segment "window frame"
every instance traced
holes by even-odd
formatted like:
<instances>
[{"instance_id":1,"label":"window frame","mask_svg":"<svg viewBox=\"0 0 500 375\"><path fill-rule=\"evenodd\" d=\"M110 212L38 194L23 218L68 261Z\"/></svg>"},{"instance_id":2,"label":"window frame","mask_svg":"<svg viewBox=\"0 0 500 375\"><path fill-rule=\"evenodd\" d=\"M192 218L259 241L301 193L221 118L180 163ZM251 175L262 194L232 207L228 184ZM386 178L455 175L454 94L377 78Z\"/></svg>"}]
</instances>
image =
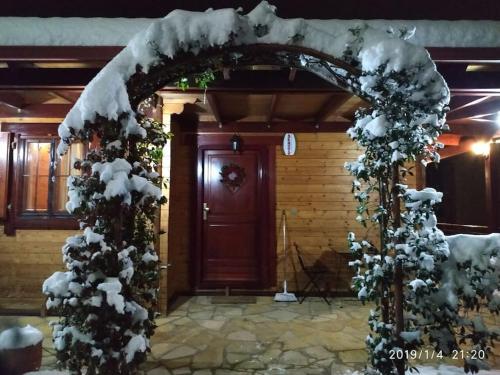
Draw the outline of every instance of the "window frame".
<instances>
[{"instance_id":1,"label":"window frame","mask_svg":"<svg viewBox=\"0 0 500 375\"><path fill-rule=\"evenodd\" d=\"M76 230L80 227L75 217L68 213L59 213L55 212L43 213L28 213L23 210L23 188L22 177L24 172L27 140L32 139L46 139L50 140L57 145L59 138L57 135L57 128L59 124L51 123L41 123L2 123L1 131L11 132L15 147L9 147L10 158L9 173L11 183L9 185L7 218L5 224L4 230L7 235L15 235L16 229L43 229ZM49 203L53 208L53 184L49 184ZM49 180L54 174L54 168L50 166L49 173ZM51 147L52 153L51 160L56 157L54 147ZM84 147L84 154L88 149L88 147Z\"/></svg>"}]
</instances>

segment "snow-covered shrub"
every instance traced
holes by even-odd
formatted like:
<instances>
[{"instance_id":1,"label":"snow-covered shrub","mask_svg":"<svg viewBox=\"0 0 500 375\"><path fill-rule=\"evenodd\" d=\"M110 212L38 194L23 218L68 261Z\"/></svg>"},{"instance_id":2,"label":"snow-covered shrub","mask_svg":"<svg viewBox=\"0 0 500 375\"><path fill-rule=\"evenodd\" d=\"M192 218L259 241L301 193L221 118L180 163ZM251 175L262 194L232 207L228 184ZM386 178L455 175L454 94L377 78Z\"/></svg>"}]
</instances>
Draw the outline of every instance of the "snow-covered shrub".
<instances>
[{"instance_id":1,"label":"snow-covered shrub","mask_svg":"<svg viewBox=\"0 0 500 375\"><path fill-rule=\"evenodd\" d=\"M153 221L158 208L165 200L161 195L161 179L155 169L161 159L158 150L162 149L168 138L168 134L164 133L161 124L137 115L138 123L145 136L125 136L126 129L117 122L105 123L97 132L100 138L101 148L90 152L85 159L76 161L75 167L81 171L81 175L71 177L68 181L70 199L65 207L79 219L83 233L68 238L62 249L67 271L55 273L43 283L43 292L49 296L46 307L58 310L62 317L53 327L53 337L58 359L62 365L77 374L86 366L88 374L127 374L134 373L149 349L149 339L154 329L154 310L157 298L158 270L158 259L153 246L155 238Z\"/></svg>"}]
</instances>

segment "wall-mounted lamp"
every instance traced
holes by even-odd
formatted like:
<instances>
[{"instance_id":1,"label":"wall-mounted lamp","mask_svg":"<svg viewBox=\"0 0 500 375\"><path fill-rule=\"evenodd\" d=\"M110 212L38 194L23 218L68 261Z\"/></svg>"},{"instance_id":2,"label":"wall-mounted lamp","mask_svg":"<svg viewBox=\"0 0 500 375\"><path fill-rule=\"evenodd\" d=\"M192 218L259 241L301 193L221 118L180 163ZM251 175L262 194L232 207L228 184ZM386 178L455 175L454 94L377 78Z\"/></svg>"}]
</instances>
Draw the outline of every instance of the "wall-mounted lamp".
<instances>
[{"instance_id":1,"label":"wall-mounted lamp","mask_svg":"<svg viewBox=\"0 0 500 375\"><path fill-rule=\"evenodd\" d=\"M490 152L490 142L480 141L476 141L478 142L473 143L471 147L471 151L475 154L477 155L481 155L485 157L488 157Z\"/></svg>"},{"instance_id":2,"label":"wall-mounted lamp","mask_svg":"<svg viewBox=\"0 0 500 375\"><path fill-rule=\"evenodd\" d=\"M241 137L236 134L235 134L231 137L230 141L230 145L231 149L234 153L239 152L241 151L242 141Z\"/></svg>"}]
</instances>

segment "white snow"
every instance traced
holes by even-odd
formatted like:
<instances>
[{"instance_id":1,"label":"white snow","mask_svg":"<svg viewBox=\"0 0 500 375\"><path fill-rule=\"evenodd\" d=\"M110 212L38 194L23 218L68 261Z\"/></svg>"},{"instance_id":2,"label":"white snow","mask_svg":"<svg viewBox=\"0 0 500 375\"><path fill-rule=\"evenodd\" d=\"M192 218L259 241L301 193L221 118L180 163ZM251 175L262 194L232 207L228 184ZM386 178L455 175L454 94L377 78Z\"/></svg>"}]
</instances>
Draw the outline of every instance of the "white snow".
<instances>
[{"instance_id":1,"label":"white snow","mask_svg":"<svg viewBox=\"0 0 500 375\"><path fill-rule=\"evenodd\" d=\"M389 124L385 116L381 115L368 122L365 126L365 130L368 134L368 137L371 138L378 137L382 137L386 134Z\"/></svg>"},{"instance_id":2,"label":"white snow","mask_svg":"<svg viewBox=\"0 0 500 375\"><path fill-rule=\"evenodd\" d=\"M154 262L158 261L158 256L155 254L150 253L152 252L146 252L142 257L142 261L145 263Z\"/></svg>"},{"instance_id":3,"label":"white snow","mask_svg":"<svg viewBox=\"0 0 500 375\"><path fill-rule=\"evenodd\" d=\"M416 342L420 341L421 332L419 331L402 331L400 334L400 336L405 342L410 343Z\"/></svg>"},{"instance_id":4,"label":"white snow","mask_svg":"<svg viewBox=\"0 0 500 375\"><path fill-rule=\"evenodd\" d=\"M145 340L144 336L138 335L134 335L127 344L125 348L126 355L126 359L125 357L127 363L131 362L134 358L136 352L145 352L147 348L146 338Z\"/></svg>"},{"instance_id":5,"label":"white snow","mask_svg":"<svg viewBox=\"0 0 500 375\"><path fill-rule=\"evenodd\" d=\"M24 328L15 327L2 331L0 334L0 350L6 350L24 348L30 346L36 345L43 340L43 336L42 332L35 328L27 324Z\"/></svg>"},{"instance_id":6,"label":"white snow","mask_svg":"<svg viewBox=\"0 0 500 375\"><path fill-rule=\"evenodd\" d=\"M43 293L46 294L52 293L55 296L60 297L69 296L69 284L72 278L71 272L56 272L43 282L42 289Z\"/></svg>"},{"instance_id":7,"label":"white snow","mask_svg":"<svg viewBox=\"0 0 500 375\"><path fill-rule=\"evenodd\" d=\"M145 28L156 19L137 18L133 19L121 18L81 18L77 17L65 18L8 17L0 17L0 45L12 46L17 45L62 46L125 46L133 37L137 33ZM408 41L418 46L435 47L500 47L500 21L488 21L404 20L344 20L332 19L330 20L305 20L305 22L316 28L335 36L341 35L346 29L366 26L385 31L391 29L395 30L415 28L415 33Z\"/></svg>"},{"instance_id":8,"label":"white snow","mask_svg":"<svg viewBox=\"0 0 500 375\"><path fill-rule=\"evenodd\" d=\"M123 314L125 305L124 297L120 294L121 288L122 290L122 285L118 278L106 278L103 283L98 284L97 289L106 292L106 301L110 306L114 306L117 312Z\"/></svg>"},{"instance_id":9,"label":"white snow","mask_svg":"<svg viewBox=\"0 0 500 375\"><path fill-rule=\"evenodd\" d=\"M84 233L85 239L88 244L95 243L99 243L104 240L104 235L93 232L91 228L90 227L86 227L88 228L85 228Z\"/></svg>"}]
</instances>

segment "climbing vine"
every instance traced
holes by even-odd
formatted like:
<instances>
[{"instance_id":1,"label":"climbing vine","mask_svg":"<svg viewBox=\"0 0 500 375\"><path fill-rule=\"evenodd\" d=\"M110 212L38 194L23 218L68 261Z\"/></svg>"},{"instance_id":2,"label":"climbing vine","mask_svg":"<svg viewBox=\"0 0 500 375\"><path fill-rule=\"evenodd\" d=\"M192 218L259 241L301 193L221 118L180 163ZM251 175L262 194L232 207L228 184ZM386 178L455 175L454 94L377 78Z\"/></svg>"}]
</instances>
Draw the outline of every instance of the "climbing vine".
<instances>
[{"instance_id":1,"label":"climbing vine","mask_svg":"<svg viewBox=\"0 0 500 375\"><path fill-rule=\"evenodd\" d=\"M264 1L246 16L233 8L201 13L175 11L138 34L91 82L59 128L61 143L57 151L63 155L71 142L99 137L101 146L78 163L83 175L70 178L68 210L79 217L83 234L70 237L62 249L68 271L55 273L44 284L44 292L49 296L48 307L57 308L62 317L54 326L53 336L60 363L79 375L85 368L88 374L134 374L150 349L150 338L154 331L154 307L157 301L158 257L154 248L154 216L165 199L161 194L161 178L156 171L168 135L160 124L138 114L139 103L167 84L185 89L192 84L205 89L223 67L233 69L256 64L289 66L310 71L333 84L362 97L372 104L372 109L359 110L348 135L367 151L347 167L354 176L353 190L359 203L358 218L361 222L373 221L380 226L379 245L349 235L350 247L359 258L353 265L359 270L355 281L361 299L375 300L377 307L368 320L373 332L367 340L370 353L371 372L387 375L403 371L406 363L389 360L390 351L421 344L416 320L403 320L401 313L410 310L427 317L422 303L416 303L423 293L432 293L440 281L439 267L447 257L448 249L443 237L436 227L432 207L441 197L438 192L409 190L403 183L404 165L420 158L437 160L436 139L446 127L444 120L450 92L424 49L408 43L393 34L361 26L334 37L300 20L286 20L275 16L275 8ZM451 334L452 319L440 326ZM426 285L424 289L414 281L423 279ZM374 198L377 203L372 213L369 208ZM407 37L412 33L403 30L400 35Z\"/></svg>"}]
</instances>

